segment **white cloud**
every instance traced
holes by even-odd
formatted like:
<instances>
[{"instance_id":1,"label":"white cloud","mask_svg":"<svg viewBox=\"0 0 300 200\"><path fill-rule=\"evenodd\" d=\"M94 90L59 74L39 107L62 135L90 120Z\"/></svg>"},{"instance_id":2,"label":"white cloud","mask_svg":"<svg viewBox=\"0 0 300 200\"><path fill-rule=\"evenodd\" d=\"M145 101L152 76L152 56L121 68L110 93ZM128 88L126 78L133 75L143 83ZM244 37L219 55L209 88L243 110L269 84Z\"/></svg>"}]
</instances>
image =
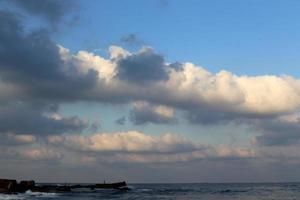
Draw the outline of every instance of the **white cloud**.
<instances>
[{"instance_id":1,"label":"white cloud","mask_svg":"<svg viewBox=\"0 0 300 200\"><path fill-rule=\"evenodd\" d=\"M70 54L67 50L61 50L61 55L66 61L66 58L81 70L86 73L87 69L93 69L99 72L99 82L95 88L86 97L82 96L83 100L87 98L102 102L121 102L128 103L129 100L136 101L145 101L157 105L161 105L186 111L192 113L206 112L219 112L229 120L238 117L265 117L295 112L300 107L300 81L289 76L274 76L270 75L256 76L239 76L227 71L223 70L218 73L214 74L201 67L191 63L181 63L181 68L178 69L172 68L170 63L165 62L161 67L166 67L167 71L168 79L155 81L150 84L142 84L120 80L117 75L120 70L118 64L119 59L125 59L133 54L120 47L112 46L110 49L111 58L106 59L92 53L81 51L74 55ZM172 116L173 111L164 107L159 107L154 111L158 114L167 113ZM134 65L140 64L135 69L143 68L143 59L137 59L144 49L133 55L139 62ZM152 49L153 59L158 59L160 63L164 59L158 54L154 54ZM135 70L127 66L129 70ZM106 79L106 82L101 81Z\"/></svg>"},{"instance_id":2,"label":"white cloud","mask_svg":"<svg viewBox=\"0 0 300 200\"><path fill-rule=\"evenodd\" d=\"M131 53L123 48L119 46L113 46L115 45L109 47L110 58L112 59L116 59L122 57L120 58L125 57L126 57L130 55L131 55Z\"/></svg>"},{"instance_id":3,"label":"white cloud","mask_svg":"<svg viewBox=\"0 0 300 200\"><path fill-rule=\"evenodd\" d=\"M101 133L89 135L76 135L54 136L49 136L48 141L49 143L58 145L61 144L67 147L84 151L96 151L103 152L107 151L116 152L134 152L145 153L150 152L165 153L181 151L193 151L201 147L196 145L177 135L170 134L166 134L157 137L149 135L136 131L127 131L129 132L105 133Z\"/></svg>"},{"instance_id":4,"label":"white cloud","mask_svg":"<svg viewBox=\"0 0 300 200\"><path fill-rule=\"evenodd\" d=\"M287 112L292 112L300 106L300 86L299 81L287 76L256 76L252 77L246 76L238 76L226 71L222 71L216 74L213 74L202 68L191 63L185 63L181 71L175 70L171 70L170 74L170 78L167 82L166 90L170 92L175 99L175 100L187 103L190 102L195 106L200 105L217 106L221 112L228 112L263 115L274 114L279 114ZM175 91L178 95L171 93Z\"/></svg>"},{"instance_id":5,"label":"white cloud","mask_svg":"<svg viewBox=\"0 0 300 200\"><path fill-rule=\"evenodd\" d=\"M88 70L92 69L98 72L99 79L102 79L108 81L116 74L116 63L108 59L105 59L91 52L84 51L80 51L76 54L73 55L69 53L69 50L59 45L60 49L60 54L62 59L67 63L72 63L81 73L85 73L85 75L88 71ZM111 52L113 53L111 54L116 54L116 48L112 48ZM121 54L122 50L119 50L118 53Z\"/></svg>"}]
</instances>

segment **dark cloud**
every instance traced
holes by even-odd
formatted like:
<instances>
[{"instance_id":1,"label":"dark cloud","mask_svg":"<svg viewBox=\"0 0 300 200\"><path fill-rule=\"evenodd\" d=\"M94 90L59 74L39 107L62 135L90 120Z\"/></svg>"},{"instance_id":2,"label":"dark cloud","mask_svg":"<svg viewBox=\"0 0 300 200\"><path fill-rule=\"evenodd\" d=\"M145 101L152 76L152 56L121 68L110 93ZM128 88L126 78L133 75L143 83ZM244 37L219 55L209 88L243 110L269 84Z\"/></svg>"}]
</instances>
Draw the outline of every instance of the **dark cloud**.
<instances>
[{"instance_id":1,"label":"dark cloud","mask_svg":"<svg viewBox=\"0 0 300 200\"><path fill-rule=\"evenodd\" d=\"M135 83L147 84L151 82L164 80L168 79L168 75L166 69L166 67L163 56L156 53L151 49L147 48L148 49L144 49L136 54L131 55L124 58L121 58L118 62L118 76L120 79Z\"/></svg>"},{"instance_id":2,"label":"dark cloud","mask_svg":"<svg viewBox=\"0 0 300 200\"><path fill-rule=\"evenodd\" d=\"M122 117L117 119L115 122L120 125L124 125L126 121L126 120L125 116Z\"/></svg>"},{"instance_id":3,"label":"dark cloud","mask_svg":"<svg viewBox=\"0 0 300 200\"><path fill-rule=\"evenodd\" d=\"M262 133L262 135L256 137L256 140L259 144L267 146L283 146L299 144L300 140L300 118L298 118L294 121L285 121L277 119L260 121L255 123L255 129Z\"/></svg>"},{"instance_id":4,"label":"dark cloud","mask_svg":"<svg viewBox=\"0 0 300 200\"><path fill-rule=\"evenodd\" d=\"M52 103L38 102L31 101L30 103L22 102L11 102L0 106L0 133L28 134L39 135L47 134L51 134L72 133L72 132L79 133L84 129L89 127L88 123L81 120L77 117L59 117L52 115L57 109L57 105Z\"/></svg>"},{"instance_id":5,"label":"dark cloud","mask_svg":"<svg viewBox=\"0 0 300 200\"><path fill-rule=\"evenodd\" d=\"M201 111L193 111L193 110L186 112L186 116L188 121L193 124L199 124L210 125L226 123L233 120L234 118L234 116L227 113L224 113L213 110L213 109L211 110L203 108Z\"/></svg>"},{"instance_id":6,"label":"dark cloud","mask_svg":"<svg viewBox=\"0 0 300 200\"><path fill-rule=\"evenodd\" d=\"M41 30L35 31L28 34L25 33L19 18L15 14L4 11L0 11L0 76L3 81L19 85L24 88L33 95L41 96L45 96L48 98L68 98L68 96L72 96L80 94L80 91L91 88L95 85L97 78L97 71L91 70L85 74L79 73L76 68L70 65L66 66L59 54L59 49L57 45L53 43L47 31Z\"/></svg>"},{"instance_id":7,"label":"dark cloud","mask_svg":"<svg viewBox=\"0 0 300 200\"><path fill-rule=\"evenodd\" d=\"M140 106L142 107L134 107L130 112L130 118L129 116L130 121L137 125L148 124L146 123L165 124L174 124L178 122L173 113L171 114L164 114L156 111L157 108L159 108L153 105L147 104L145 105Z\"/></svg>"},{"instance_id":8,"label":"dark cloud","mask_svg":"<svg viewBox=\"0 0 300 200\"><path fill-rule=\"evenodd\" d=\"M8 2L11 2L23 9L30 14L39 16L49 21L50 23L55 24L61 21L64 16L71 10L75 8L76 4L76 0L41 0L43 1L37 0L11 0Z\"/></svg>"},{"instance_id":9,"label":"dark cloud","mask_svg":"<svg viewBox=\"0 0 300 200\"><path fill-rule=\"evenodd\" d=\"M10 92L11 98L7 98L7 102L3 101L0 105L0 133L6 133L11 132L17 134L59 134L67 132L74 132L79 133L90 125L76 117L61 117L57 119L49 117L48 115L57 111L60 102L66 101L72 101L82 95L82 93L94 87L97 80L97 72L91 69L86 73L82 74L70 63L65 64L61 57L59 51L59 47L52 41L48 32L42 29L27 33L24 30L20 19L18 15L14 13L5 11L0 11L0 72L1 84L8 84L17 89Z\"/></svg>"}]
</instances>

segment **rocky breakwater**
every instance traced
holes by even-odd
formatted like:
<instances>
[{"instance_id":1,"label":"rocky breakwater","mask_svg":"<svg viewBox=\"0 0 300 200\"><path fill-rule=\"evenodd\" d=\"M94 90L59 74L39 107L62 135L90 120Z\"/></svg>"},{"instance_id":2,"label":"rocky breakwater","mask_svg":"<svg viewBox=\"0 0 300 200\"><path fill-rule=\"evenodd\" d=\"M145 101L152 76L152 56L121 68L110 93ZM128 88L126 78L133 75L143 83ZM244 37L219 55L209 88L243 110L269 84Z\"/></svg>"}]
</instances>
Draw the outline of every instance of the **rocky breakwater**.
<instances>
[{"instance_id":1,"label":"rocky breakwater","mask_svg":"<svg viewBox=\"0 0 300 200\"><path fill-rule=\"evenodd\" d=\"M18 185L16 180L4 179L0 179L0 193L12 193L17 191L18 189L17 185L18 187Z\"/></svg>"},{"instance_id":2,"label":"rocky breakwater","mask_svg":"<svg viewBox=\"0 0 300 200\"><path fill-rule=\"evenodd\" d=\"M29 190L33 192L48 192L55 193L70 192L75 189L80 189L82 188L94 190L97 189L112 189L125 190L129 190L131 189L127 187L127 183L125 181L121 182L111 183L96 184L84 185L74 185L70 184L66 185L36 185L34 180L20 181L19 184L16 180L6 179L0 179L0 193L12 194L17 193L23 193Z\"/></svg>"},{"instance_id":3,"label":"rocky breakwater","mask_svg":"<svg viewBox=\"0 0 300 200\"><path fill-rule=\"evenodd\" d=\"M0 179L0 193L12 194L15 193L23 193L29 190L33 191L34 192L56 192L54 193L61 192L70 192L71 190L70 186L63 186L47 185L37 186L33 180L24 181L24 180L19 182L19 184L16 180L6 179Z\"/></svg>"}]
</instances>

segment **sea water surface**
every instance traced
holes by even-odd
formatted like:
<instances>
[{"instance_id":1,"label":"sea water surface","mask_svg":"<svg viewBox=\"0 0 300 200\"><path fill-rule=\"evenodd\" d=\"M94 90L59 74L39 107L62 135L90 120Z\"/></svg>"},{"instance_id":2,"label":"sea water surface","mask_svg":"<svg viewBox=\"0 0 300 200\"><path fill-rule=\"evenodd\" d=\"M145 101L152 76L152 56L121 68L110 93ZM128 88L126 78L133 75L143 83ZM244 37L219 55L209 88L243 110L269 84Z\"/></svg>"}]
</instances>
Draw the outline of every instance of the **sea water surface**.
<instances>
[{"instance_id":1,"label":"sea water surface","mask_svg":"<svg viewBox=\"0 0 300 200\"><path fill-rule=\"evenodd\" d=\"M98 199L109 200L129 200L134 199L153 200L157 199L168 200L192 200L196 199L211 200L286 200L300 200L300 183L235 183L217 184L218 183L211 184L200 183L198 184L129 184L131 191L106 190L88 191L79 191L68 193L34 193L29 191L24 194L16 194L10 195L0 194L0 199L5 199L10 200L14 199L19 200L27 199L32 200L42 199L43 200L53 200L57 199L64 200L94 200Z\"/></svg>"}]
</instances>

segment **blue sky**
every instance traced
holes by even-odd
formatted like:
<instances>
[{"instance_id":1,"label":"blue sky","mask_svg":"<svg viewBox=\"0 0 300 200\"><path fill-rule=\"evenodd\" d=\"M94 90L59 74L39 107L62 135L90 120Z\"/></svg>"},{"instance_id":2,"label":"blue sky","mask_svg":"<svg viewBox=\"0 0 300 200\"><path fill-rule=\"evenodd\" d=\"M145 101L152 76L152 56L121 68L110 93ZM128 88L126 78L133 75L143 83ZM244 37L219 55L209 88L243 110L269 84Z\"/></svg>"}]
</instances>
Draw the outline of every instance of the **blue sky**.
<instances>
[{"instance_id":1,"label":"blue sky","mask_svg":"<svg viewBox=\"0 0 300 200\"><path fill-rule=\"evenodd\" d=\"M29 178L41 181L84 182L96 182L104 178L109 181L125 179L131 182L230 182L291 181L300 180L300 156L299 152L300 136L300 81L299 77L300 27L300 2L291 0L287 1L232 0L218 1L191 0L187 1L171 0L85 0L46 0L42 1L26 0L0 1L0 94L0 141L0 163L0 176L12 178ZM90 171L96 173L92 177ZM242 172L237 176L237 170Z\"/></svg>"}]
</instances>

